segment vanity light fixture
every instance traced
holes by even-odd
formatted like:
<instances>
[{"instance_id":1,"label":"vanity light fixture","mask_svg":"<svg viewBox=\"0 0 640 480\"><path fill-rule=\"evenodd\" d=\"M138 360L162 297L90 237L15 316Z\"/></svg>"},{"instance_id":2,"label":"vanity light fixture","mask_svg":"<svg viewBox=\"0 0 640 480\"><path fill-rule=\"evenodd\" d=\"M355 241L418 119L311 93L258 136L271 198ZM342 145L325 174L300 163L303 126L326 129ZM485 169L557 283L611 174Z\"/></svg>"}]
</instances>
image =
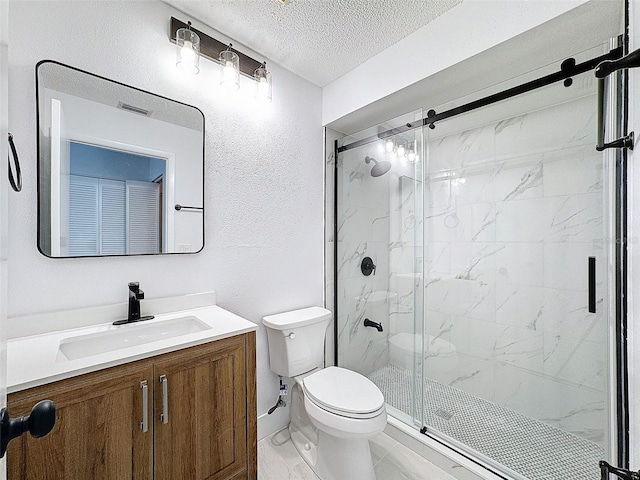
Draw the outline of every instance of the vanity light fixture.
<instances>
[{"instance_id":1,"label":"vanity light fixture","mask_svg":"<svg viewBox=\"0 0 640 480\"><path fill-rule=\"evenodd\" d=\"M240 74L257 82L256 88L266 94L267 101L271 100L272 83L270 74L266 69L266 62L260 62L232 48L232 43L226 44L196 29L191 27L191 22L185 23L171 16L169 36L171 42L178 44L177 66L182 69L188 65L182 58L190 59L195 57L195 72L193 67L186 69L192 73L198 73L199 67L199 57L203 57L222 65L222 79L220 83L223 87L235 90L240 87ZM260 85L264 78L269 88ZM184 49L191 46L191 51ZM187 41L191 42L190 46ZM193 40L197 39L197 43Z\"/></svg>"},{"instance_id":2,"label":"vanity light fixture","mask_svg":"<svg viewBox=\"0 0 640 480\"><path fill-rule=\"evenodd\" d=\"M394 152L393 151L395 147L395 144L392 138L388 138L385 143L385 151L388 153Z\"/></svg>"},{"instance_id":3,"label":"vanity light fixture","mask_svg":"<svg viewBox=\"0 0 640 480\"><path fill-rule=\"evenodd\" d=\"M182 72L193 75L198 74L199 70L200 42L200 37L195 32L191 30L191 22L188 22L187 27L178 29L176 33L177 54L176 59L176 65Z\"/></svg>"},{"instance_id":4,"label":"vanity light fixture","mask_svg":"<svg viewBox=\"0 0 640 480\"><path fill-rule=\"evenodd\" d=\"M229 43L227 49L221 52L219 56L219 61L223 68L222 78L220 85L224 88L230 90L235 90L239 89L239 56L231 50L233 44Z\"/></svg>"},{"instance_id":5,"label":"vanity light fixture","mask_svg":"<svg viewBox=\"0 0 640 480\"><path fill-rule=\"evenodd\" d=\"M254 72L254 77L256 81L256 99L263 102L271 102L272 98L272 91L271 74L266 68L266 60L261 66L257 68Z\"/></svg>"},{"instance_id":6,"label":"vanity light fixture","mask_svg":"<svg viewBox=\"0 0 640 480\"><path fill-rule=\"evenodd\" d=\"M406 153L406 142L402 141L399 141L397 147L396 154L397 152L398 157L403 158L405 157Z\"/></svg>"},{"instance_id":7,"label":"vanity light fixture","mask_svg":"<svg viewBox=\"0 0 640 480\"><path fill-rule=\"evenodd\" d=\"M412 163L416 162L417 157L415 149L415 142L410 142L408 151L407 156L407 160Z\"/></svg>"}]
</instances>

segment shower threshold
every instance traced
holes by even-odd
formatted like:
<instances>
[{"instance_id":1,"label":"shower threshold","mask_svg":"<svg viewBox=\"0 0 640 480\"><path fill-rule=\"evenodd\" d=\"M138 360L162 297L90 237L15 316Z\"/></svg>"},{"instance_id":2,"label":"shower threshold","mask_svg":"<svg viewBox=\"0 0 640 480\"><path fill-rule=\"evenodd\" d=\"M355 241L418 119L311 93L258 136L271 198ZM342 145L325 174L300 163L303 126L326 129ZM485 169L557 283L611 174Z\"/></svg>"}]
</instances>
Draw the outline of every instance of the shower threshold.
<instances>
[{"instance_id":1,"label":"shower threshold","mask_svg":"<svg viewBox=\"0 0 640 480\"><path fill-rule=\"evenodd\" d=\"M531 480L595 480L600 478L598 461L605 458L605 449L596 443L516 412L437 381L425 377L424 388L424 417L426 425L467 446L481 455L489 458ZM387 404L411 416L411 384L412 374L410 370L389 364L371 373L368 377L381 389Z\"/></svg>"}]
</instances>

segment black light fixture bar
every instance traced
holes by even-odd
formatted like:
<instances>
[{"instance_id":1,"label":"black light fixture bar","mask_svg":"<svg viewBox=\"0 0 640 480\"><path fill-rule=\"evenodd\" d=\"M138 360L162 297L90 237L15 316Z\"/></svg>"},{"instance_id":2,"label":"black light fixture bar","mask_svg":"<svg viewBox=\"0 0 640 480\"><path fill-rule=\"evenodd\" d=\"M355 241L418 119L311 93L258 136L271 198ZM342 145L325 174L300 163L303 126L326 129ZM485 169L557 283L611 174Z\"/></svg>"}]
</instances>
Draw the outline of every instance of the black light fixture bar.
<instances>
[{"instance_id":1,"label":"black light fixture bar","mask_svg":"<svg viewBox=\"0 0 640 480\"><path fill-rule=\"evenodd\" d=\"M228 49L228 44L225 44L196 29L191 26L191 30L197 34L200 38L200 55L219 64L219 56L221 52ZM253 74L255 70L262 65L262 63L232 48L230 49L237 54L239 58L239 63L240 73L254 80ZM176 43L176 32L181 28L188 28L187 24L171 16L170 32L169 33L171 43Z\"/></svg>"},{"instance_id":2,"label":"black light fixture bar","mask_svg":"<svg viewBox=\"0 0 640 480\"><path fill-rule=\"evenodd\" d=\"M435 128L435 122L456 116L531 91L586 72L594 69L602 62L606 60L616 60L621 58L623 53L622 47L618 47L606 54L578 64L572 63L570 59L563 62L560 71L551 74L486 97L440 113L430 110L425 118L377 134L351 143L338 148L338 153L358 147L381 139L385 139L420 127L429 125L431 128Z\"/></svg>"}]
</instances>

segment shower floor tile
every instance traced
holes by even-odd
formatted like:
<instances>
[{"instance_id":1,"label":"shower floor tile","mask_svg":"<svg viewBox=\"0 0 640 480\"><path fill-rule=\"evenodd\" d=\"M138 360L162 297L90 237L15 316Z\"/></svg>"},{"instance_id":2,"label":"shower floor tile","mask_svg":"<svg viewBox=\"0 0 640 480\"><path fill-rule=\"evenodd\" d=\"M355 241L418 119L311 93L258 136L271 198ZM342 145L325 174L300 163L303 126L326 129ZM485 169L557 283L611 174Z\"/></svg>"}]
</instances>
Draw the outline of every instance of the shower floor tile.
<instances>
[{"instance_id":1,"label":"shower floor tile","mask_svg":"<svg viewBox=\"0 0 640 480\"><path fill-rule=\"evenodd\" d=\"M531 480L596 480L600 478L598 461L606 457L603 448L595 443L444 384L425 377L424 394L425 424L439 431ZM412 391L411 382L412 374L409 370L390 364L373 372L369 377L381 390L388 404L407 414L412 415L411 406Z\"/></svg>"}]
</instances>

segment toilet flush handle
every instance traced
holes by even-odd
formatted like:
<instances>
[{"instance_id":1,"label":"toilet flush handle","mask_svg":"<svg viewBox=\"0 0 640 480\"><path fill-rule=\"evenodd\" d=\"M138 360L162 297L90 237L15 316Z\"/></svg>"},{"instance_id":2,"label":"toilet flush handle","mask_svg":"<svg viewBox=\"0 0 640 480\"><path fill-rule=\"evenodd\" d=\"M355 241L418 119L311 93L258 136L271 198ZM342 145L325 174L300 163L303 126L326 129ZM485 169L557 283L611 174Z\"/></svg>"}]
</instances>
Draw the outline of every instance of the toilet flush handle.
<instances>
[{"instance_id":1,"label":"toilet flush handle","mask_svg":"<svg viewBox=\"0 0 640 480\"><path fill-rule=\"evenodd\" d=\"M289 339L295 339L295 334L296 333L292 332L288 335L287 335Z\"/></svg>"}]
</instances>

